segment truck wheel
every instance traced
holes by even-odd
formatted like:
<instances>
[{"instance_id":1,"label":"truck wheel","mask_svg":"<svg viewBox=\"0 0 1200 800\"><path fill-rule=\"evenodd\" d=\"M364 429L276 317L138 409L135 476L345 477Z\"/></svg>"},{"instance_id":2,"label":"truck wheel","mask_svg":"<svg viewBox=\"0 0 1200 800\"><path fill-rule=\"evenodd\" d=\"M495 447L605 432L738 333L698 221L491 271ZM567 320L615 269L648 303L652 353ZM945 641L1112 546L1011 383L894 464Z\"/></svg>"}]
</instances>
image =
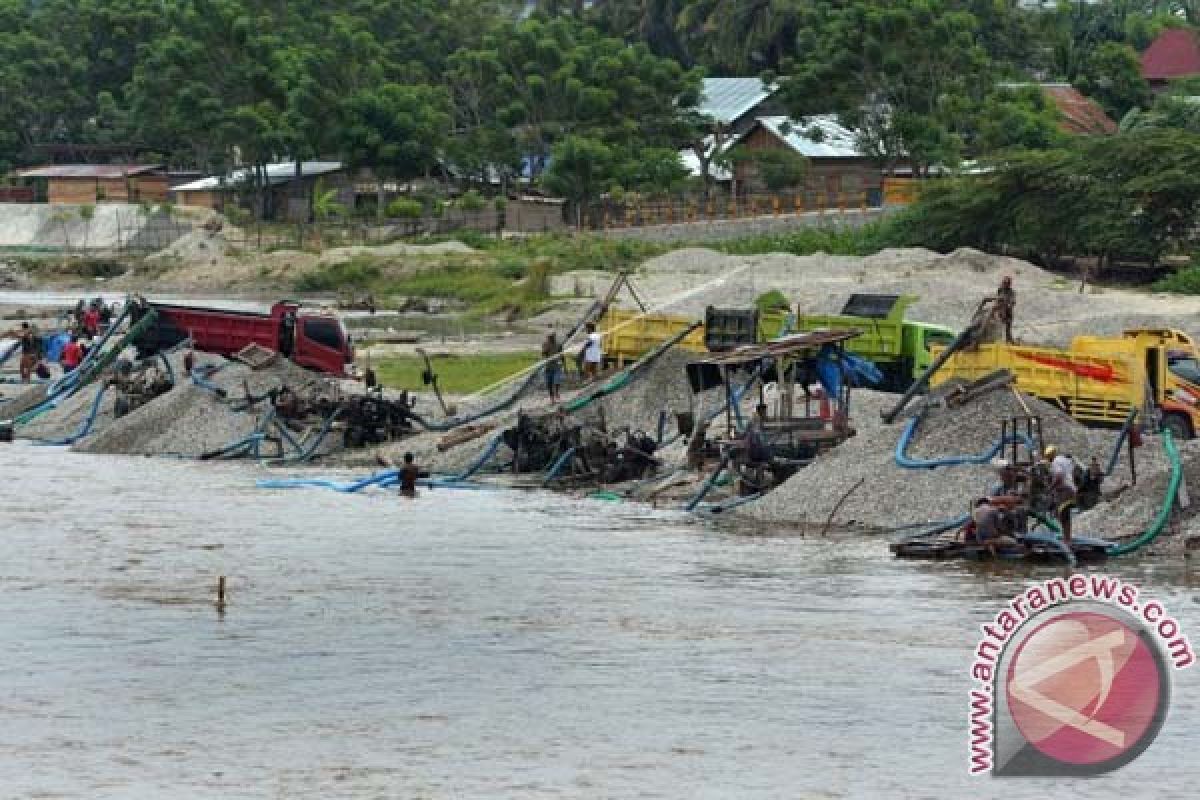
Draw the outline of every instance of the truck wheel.
<instances>
[{"instance_id":1,"label":"truck wheel","mask_svg":"<svg viewBox=\"0 0 1200 800\"><path fill-rule=\"evenodd\" d=\"M1193 433L1190 421L1187 417L1179 413L1169 413L1163 416L1162 424L1163 428L1170 431L1173 437L1179 440L1187 440L1193 438Z\"/></svg>"}]
</instances>

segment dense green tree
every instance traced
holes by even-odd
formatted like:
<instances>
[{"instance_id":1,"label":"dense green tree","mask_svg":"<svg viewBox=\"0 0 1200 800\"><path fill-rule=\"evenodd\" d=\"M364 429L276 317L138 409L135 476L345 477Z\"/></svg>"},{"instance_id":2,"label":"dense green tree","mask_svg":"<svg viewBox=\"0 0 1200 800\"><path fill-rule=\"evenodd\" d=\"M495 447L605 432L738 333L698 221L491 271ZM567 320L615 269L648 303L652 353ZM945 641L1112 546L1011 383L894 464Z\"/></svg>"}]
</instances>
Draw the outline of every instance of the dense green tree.
<instances>
[{"instance_id":1,"label":"dense green tree","mask_svg":"<svg viewBox=\"0 0 1200 800\"><path fill-rule=\"evenodd\" d=\"M994 82L987 54L977 42L978 20L946 0L856 0L850 3L822 2L807 19L811 23L801 35L795 59L785 63L781 94L795 116L836 111L861 131L863 148L886 165L907 157L919 171L932 164L955 161L962 152L962 141L956 130L963 98L982 97Z\"/></svg>"},{"instance_id":2,"label":"dense green tree","mask_svg":"<svg viewBox=\"0 0 1200 800\"><path fill-rule=\"evenodd\" d=\"M1064 145L1067 135L1062 131L1060 115L1056 107L1038 86L1001 87L987 95L979 105L963 117L971 124L965 135L970 152L984 154L1010 148L1044 149Z\"/></svg>"},{"instance_id":3,"label":"dense green tree","mask_svg":"<svg viewBox=\"0 0 1200 800\"><path fill-rule=\"evenodd\" d=\"M616 175L619 167L618 157L612 148L599 140L573 134L565 137L554 148L550 166L544 177L545 186L571 203L577 225L582 223L584 204L608 188Z\"/></svg>"},{"instance_id":4,"label":"dense green tree","mask_svg":"<svg viewBox=\"0 0 1200 800\"><path fill-rule=\"evenodd\" d=\"M381 187L378 210L383 213L382 182L386 180L406 180L425 175L439 164L440 146L450 125L449 102L443 91L432 87L386 84L380 87L361 89L350 95L339 108L341 138L340 149L347 163L353 167L371 167L379 179Z\"/></svg>"},{"instance_id":5,"label":"dense green tree","mask_svg":"<svg viewBox=\"0 0 1200 800\"><path fill-rule=\"evenodd\" d=\"M542 164L556 143L575 133L625 150L633 146L677 146L687 133L684 110L698 101L700 79L697 73L685 71L677 62L655 56L644 44L629 46L573 19L560 18L549 21L534 19L504 27L485 39L482 49L463 50L451 56L448 77L453 90L457 129L462 133L489 132L483 141L490 143L500 161L516 151ZM507 130L511 144L503 143L503 132Z\"/></svg>"},{"instance_id":6,"label":"dense green tree","mask_svg":"<svg viewBox=\"0 0 1200 800\"><path fill-rule=\"evenodd\" d=\"M1060 148L1011 152L988 163L982 173L933 184L910 213L908 222L920 231L919 243L942 248L970 245L989 250L1006 250L1047 262L1064 255L1140 259L1153 263L1191 236L1200 206L1200 134L1159 129L1111 137L1077 137Z\"/></svg>"},{"instance_id":7,"label":"dense green tree","mask_svg":"<svg viewBox=\"0 0 1200 800\"><path fill-rule=\"evenodd\" d=\"M1114 42L1106 42L1097 46L1088 56L1076 81L1076 86L1085 94L1099 102L1108 114L1119 119L1131 109L1148 104L1151 96L1148 84L1141 74L1141 64L1139 55L1131 46Z\"/></svg>"}]
</instances>

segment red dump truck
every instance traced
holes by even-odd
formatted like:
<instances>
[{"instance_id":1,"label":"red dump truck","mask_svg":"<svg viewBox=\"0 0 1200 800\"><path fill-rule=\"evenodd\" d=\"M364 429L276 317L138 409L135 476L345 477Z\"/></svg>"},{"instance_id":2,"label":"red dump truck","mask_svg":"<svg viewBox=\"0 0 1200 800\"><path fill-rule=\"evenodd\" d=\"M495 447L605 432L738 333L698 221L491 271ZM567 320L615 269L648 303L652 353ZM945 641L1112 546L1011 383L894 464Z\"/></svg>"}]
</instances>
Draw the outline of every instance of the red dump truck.
<instances>
[{"instance_id":1,"label":"red dump truck","mask_svg":"<svg viewBox=\"0 0 1200 800\"><path fill-rule=\"evenodd\" d=\"M340 319L334 314L302 308L297 302L282 301L274 304L268 313L239 311L148 302L142 302L133 314L135 322L151 308L156 312L155 319L134 342L143 357L172 347L190 337L197 350L230 356L253 343L280 353L302 367L338 376L347 376L354 357L352 342Z\"/></svg>"}]
</instances>

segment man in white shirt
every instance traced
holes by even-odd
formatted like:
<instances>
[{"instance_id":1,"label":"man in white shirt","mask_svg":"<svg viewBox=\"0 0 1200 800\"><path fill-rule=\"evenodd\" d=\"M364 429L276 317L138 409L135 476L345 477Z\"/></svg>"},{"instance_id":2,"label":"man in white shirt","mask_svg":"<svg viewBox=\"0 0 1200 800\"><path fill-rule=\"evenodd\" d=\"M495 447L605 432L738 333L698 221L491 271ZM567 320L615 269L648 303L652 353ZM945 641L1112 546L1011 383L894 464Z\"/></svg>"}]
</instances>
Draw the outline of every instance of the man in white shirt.
<instances>
[{"instance_id":1,"label":"man in white shirt","mask_svg":"<svg viewBox=\"0 0 1200 800\"><path fill-rule=\"evenodd\" d=\"M1064 542L1069 548L1071 540L1071 513L1074 507L1078 490L1074 478L1075 463L1073 458L1064 454L1059 454L1056 447L1050 446L1045 449L1044 456L1050 463L1051 485L1052 495Z\"/></svg>"},{"instance_id":2,"label":"man in white shirt","mask_svg":"<svg viewBox=\"0 0 1200 800\"><path fill-rule=\"evenodd\" d=\"M588 323L586 327L587 336L583 351L583 372L586 380L591 380L599 376L603 363L603 356L602 335L596 331L594 323Z\"/></svg>"}]
</instances>

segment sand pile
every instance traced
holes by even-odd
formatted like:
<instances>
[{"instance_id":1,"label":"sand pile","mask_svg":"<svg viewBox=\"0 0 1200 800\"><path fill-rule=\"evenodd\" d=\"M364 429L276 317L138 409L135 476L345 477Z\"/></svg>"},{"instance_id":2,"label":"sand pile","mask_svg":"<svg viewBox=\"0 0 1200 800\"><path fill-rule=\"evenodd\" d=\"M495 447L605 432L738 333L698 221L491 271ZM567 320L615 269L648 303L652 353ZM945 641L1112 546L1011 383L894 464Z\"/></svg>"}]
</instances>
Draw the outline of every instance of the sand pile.
<instances>
[{"instance_id":1,"label":"sand pile","mask_svg":"<svg viewBox=\"0 0 1200 800\"><path fill-rule=\"evenodd\" d=\"M220 265L230 254L231 248L222 231L197 228L185 234L169 246L147 257L146 261L152 264L167 264L180 263L192 265L200 264L213 266Z\"/></svg>"},{"instance_id":2,"label":"sand pile","mask_svg":"<svg viewBox=\"0 0 1200 800\"><path fill-rule=\"evenodd\" d=\"M834 520L836 525L884 528L943 519L965 513L973 499L998 483L994 470L985 465L952 466L935 469L901 469L895 462L895 448L905 425L884 426L878 412L894 404L896 396L862 390L853 395L851 416L857 435L819 458L759 502L745 506L744 515L764 524L823 525L839 501L846 498ZM1001 420L1026 412L1011 390L993 392L962 408L929 411L908 454L916 459L979 453L989 448L999 438ZM1046 444L1054 443L1084 462L1094 453L1103 460L1115 439L1114 432L1089 430L1062 413L1031 397L1022 397L1031 412L1042 417Z\"/></svg>"},{"instance_id":3,"label":"sand pile","mask_svg":"<svg viewBox=\"0 0 1200 800\"><path fill-rule=\"evenodd\" d=\"M691 248L671 252L646 262L635 283L650 306L672 301L666 312L702 316L705 306L749 307L760 294L778 288L806 313L838 313L852 293L912 294L921 298L909 311L910 318L960 328L968 322L980 299L995 289L1003 275L1013 275L1018 298L1015 334L1025 341L1065 345L1072 336L1082 333L1109 334L1140 325L1168 323L1186 330L1200 327L1200 299L1120 290L1091 290L1079 295L1076 284L1021 260L964 249L945 255L922 249L891 249L864 258L821 254L801 257L784 254L730 256L707 249ZM561 277L563 283L571 282L572 272Z\"/></svg>"},{"instance_id":4,"label":"sand pile","mask_svg":"<svg viewBox=\"0 0 1200 800\"><path fill-rule=\"evenodd\" d=\"M656 435L660 411L668 412L668 432L675 430L675 413L691 410L693 405L685 370L686 365L696 356L685 351L673 350L666 353L637 373L632 383L624 389L597 402L610 430L627 426L632 430L641 430L652 436ZM702 403L695 410L702 411L708 408Z\"/></svg>"},{"instance_id":5,"label":"sand pile","mask_svg":"<svg viewBox=\"0 0 1200 800\"><path fill-rule=\"evenodd\" d=\"M177 382L175 388L109 425L103 430L77 443L73 448L81 452L119 454L195 457L218 450L245 438L257 430L270 405L266 400L246 410L239 410L247 391L256 398L271 389L285 385L304 393L313 387L333 389L329 380L306 371L284 360L257 372L244 365L211 356L201 356L197 363L222 365L208 380L228 393L223 400L216 393L185 378ZM340 436L329 436L320 452L324 453L341 446ZM264 455L275 455L271 445L265 445ZM306 432L297 432L295 438L302 440Z\"/></svg>"}]
</instances>

